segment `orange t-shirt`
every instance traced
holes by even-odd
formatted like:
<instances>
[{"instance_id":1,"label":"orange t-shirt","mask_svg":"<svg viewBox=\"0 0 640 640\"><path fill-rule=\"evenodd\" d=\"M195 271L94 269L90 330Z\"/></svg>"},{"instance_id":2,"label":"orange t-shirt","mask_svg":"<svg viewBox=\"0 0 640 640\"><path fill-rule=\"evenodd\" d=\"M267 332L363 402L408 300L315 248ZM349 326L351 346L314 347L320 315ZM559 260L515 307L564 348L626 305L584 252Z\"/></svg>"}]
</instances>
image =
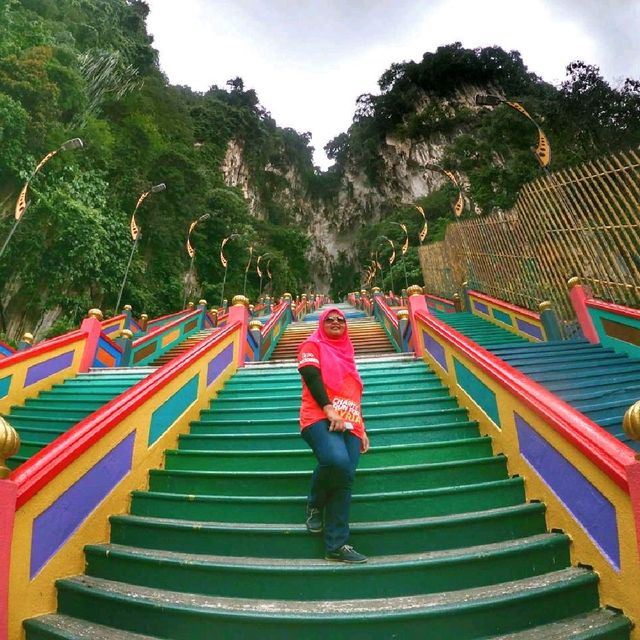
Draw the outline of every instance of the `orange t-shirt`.
<instances>
[{"instance_id":1,"label":"orange t-shirt","mask_svg":"<svg viewBox=\"0 0 640 640\"><path fill-rule=\"evenodd\" d=\"M352 433L361 439L364 434L364 425L361 407L361 386L356 378L348 374L343 380L338 390L325 382L326 392L337 413L347 422L353 425ZM326 416L311 394L303 379L302 381L302 396L300 414L300 422L301 430L320 420L326 419ZM304 366L313 366L320 369L320 352L317 345L310 343L303 347L298 356L298 369Z\"/></svg>"}]
</instances>

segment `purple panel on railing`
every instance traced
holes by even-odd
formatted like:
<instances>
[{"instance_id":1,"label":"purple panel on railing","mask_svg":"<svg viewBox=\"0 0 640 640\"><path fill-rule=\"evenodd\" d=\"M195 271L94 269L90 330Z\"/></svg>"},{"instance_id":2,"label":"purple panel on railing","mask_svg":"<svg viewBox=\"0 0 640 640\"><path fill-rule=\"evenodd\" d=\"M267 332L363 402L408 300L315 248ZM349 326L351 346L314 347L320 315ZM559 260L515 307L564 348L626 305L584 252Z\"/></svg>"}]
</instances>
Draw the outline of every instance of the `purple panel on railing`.
<instances>
[{"instance_id":1,"label":"purple panel on railing","mask_svg":"<svg viewBox=\"0 0 640 640\"><path fill-rule=\"evenodd\" d=\"M533 324L519 318L517 318L517 326L522 332L532 336L541 341L544 339L541 328Z\"/></svg>"},{"instance_id":2,"label":"purple panel on railing","mask_svg":"<svg viewBox=\"0 0 640 640\"><path fill-rule=\"evenodd\" d=\"M483 303L479 302L481 301L474 300L473 303L475 309L486 315L489 315L489 311L488 306Z\"/></svg>"},{"instance_id":3,"label":"purple panel on railing","mask_svg":"<svg viewBox=\"0 0 640 640\"><path fill-rule=\"evenodd\" d=\"M30 567L30 576L32 580L54 554L58 551L85 520L131 469L135 431L108 453L33 521Z\"/></svg>"},{"instance_id":4,"label":"purple panel on railing","mask_svg":"<svg viewBox=\"0 0 640 640\"><path fill-rule=\"evenodd\" d=\"M426 349L442 367L448 373L448 369L445 351L443 346L434 339L431 335L426 332L423 332L423 342Z\"/></svg>"},{"instance_id":5,"label":"purple panel on railing","mask_svg":"<svg viewBox=\"0 0 640 640\"><path fill-rule=\"evenodd\" d=\"M222 373L227 366L233 362L234 343L231 343L221 351L218 355L214 357L208 365L207 372L207 387Z\"/></svg>"},{"instance_id":6,"label":"purple panel on railing","mask_svg":"<svg viewBox=\"0 0 640 640\"><path fill-rule=\"evenodd\" d=\"M104 329L103 328L103 333L108 334L112 333L120 329L120 325L119 323L110 326Z\"/></svg>"},{"instance_id":7,"label":"purple panel on railing","mask_svg":"<svg viewBox=\"0 0 640 640\"><path fill-rule=\"evenodd\" d=\"M74 355L74 351L72 350L29 367L26 374L24 386L25 388L58 372L72 366Z\"/></svg>"},{"instance_id":8,"label":"purple panel on railing","mask_svg":"<svg viewBox=\"0 0 640 640\"><path fill-rule=\"evenodd\" d=\"M543 438L518 414L514 413L521 453L527 461L581 525L614 567L620 570L620 551L618 530L615 507L588 479L549 443Z\"/></svg>"}]
</instances>

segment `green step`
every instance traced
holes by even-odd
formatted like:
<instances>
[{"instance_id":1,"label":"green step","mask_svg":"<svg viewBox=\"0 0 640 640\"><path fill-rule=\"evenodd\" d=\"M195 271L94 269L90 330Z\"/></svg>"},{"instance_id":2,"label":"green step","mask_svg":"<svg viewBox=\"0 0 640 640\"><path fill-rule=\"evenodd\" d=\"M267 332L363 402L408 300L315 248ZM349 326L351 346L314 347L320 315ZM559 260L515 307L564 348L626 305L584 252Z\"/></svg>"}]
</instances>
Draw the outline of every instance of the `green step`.
<instances>
[{"instance_id":1,"label":"green step","mask_svg":"<svg viewBox=\"0 0 640 640\"><path fill-rule=\"evenodd\" d=\"M459 549L417 554L395 555L378 555L366 564L355 567L336 566L319 559L306 560L255 558L237 558L220 555L196 556L189 554L114 545L90 545L85 548L87 575L152 588L230 598L262 598L266 594L275 599L294 600L389 598L465 589L535 576L569 566L569 538L559 534L540 534L532 537Z\"/></svg>"},{"instance_id":2,"label":"green step","mask_svg":"<svg viewBox=\"0 0 640 640\"><path fill-rule=\"evenodd\" d=\"M440 409L392 413L383 413L371 415L366 418L367 429L382 426L397 426L435 425L440 422L463 422L467 420L467 409L457 407L452 399L453 407ZM248 430L287 431L291 432L299 428L299 421L297 417L287 417L280 419L276 417L268 418L262 417L250 419L234 419L226 417L218 417L214 415L208 415L205 420L196 421L191 423L192 433L203 433L210 429L214 430L218 427L228 427L241 426Z\"/></svg>"},{"instance_id":3,"label":"green step","mask_svg":"<svg viewBox=\"0 0 640 640\"><path fill-rule=\"evenodd\" d=\"M224 554L230 556L286 558L322 558L324 553L322 536L309 534L303 524L303 513L296 524L257 524L197 521L121 515L111 516L111 543L195 554ZM450 515L375 522L351 522L350 542L361 552L371 556L429 552L497 542L539 534L545 531L544 506L534 503Z\"/></svg>"},{"instance_id":4,"label":"green step","mask_svg":"<svg viewBox=\"0 0 640 640\"><path fill-rule=\"evenodd\" d=\"M280 450L307 450L309 445L301 438L299 429L279 433L267 432L262 433L248 432L241 432L234 428L222 429L215 427L215 433L201 434L183 434L179 436L178 449L213 450L220 451L238 449L249 451L265 450L269 447ZM451 423L440 423L435 426L409 426L372 428L367 430L373 446L434 442L442 440L452 440L457 437L471 438L478 435L478 423L474 421ZM220 431L229 431L221 434Z\"/></svg>"},{"instance_id":5,"label":"green step","mask_svg":"<svg viewBox=\"0 0 640 640\"><path fill-rule=\"evenodd\" d=\"M269 472L204 472L154 469L150 473L150 489L170 492L204 494L253 495L273 494L286 496L307 494L310 477L309 471ZM441 463L407 465L403 466L361 469L356 472L354 490L359 493L375 493L405 489L423 489L456 485L463 477L465 484L504 479L506 475L505 457L497 456L471 460Z\"/></svg>"},{"instance_id":6,"label":"green step","mask_svg":"<svg viewBox=\"0 0 640 640\"><path fill-rule=\"evenodd\" d=\"M282 391L278 393L244 394L237 394L229 393L224 390L219 395L211 404L211 408L233 406L252 407L258 412L266 406L283 406L291 402L300 407L301 387L287 391ZM369 402L378 400L391 399L397 402L418 400L450 395L448 388L437 382L426 385L407 386L401 391L389 391L382 389L371 391L365 390L363 394L363 405L367 406Z\"/></svg>"},{"instance_id":7,"label":"green step","mask_svg":"<svg viewBox=\"0 0 640 640\"><path fill-rule=\"evenodd\" d=\"M396 413L404 409L403 413L409 413L414 415L421 410L435 410L451 408L457 408L457 401L445 392L439 397L433 397L426 399L398 401L393 400L381 401L370 401L362 404L364 419L368 422L374 415ZM245 407L241 405L235 407L231 405L223 407L214 402L212 408L201 411L200 416L201 422L234 420L234 422L245 420L250 421L263 414L263 412L257 412L254 407ZM281 419L298 418L300 411L300 398L296 400L279 406L274 403L266 402L264 408L264 413L268 415L270 409Z\"/></svg>"},{"instance_id":8,"label":"green step","mask_svg":"<svg viewBox=\"0 0 640 640\"><path fill-rule=\"evenodd\" d=\"M180 449L165 451L165 469L170 470L223 471L278 471L313 470L317 463L311 449L296 450L230 451L204 451ZM374 467L445 462L489 457L493 454L489 438L473 438L445 442L379 446L373 446L367 454L360 457L359 469L375 468Z\"/></svg>"},{"instance_id":9,"label":"green step","mask_svg":"<svg viewBox=\"0 0 640 640\"><path fill-rule=\"evenodd\" d=\"M246 379L238 380L231 378L225 385L225 390L234 391L253 392L262 389L268 389L272 391L278 391L287 389L300 389L302 384L299 376L275 384L266 380L260 380L250 381ZM430 381L438 380L435 374L430 374L424 373L409 374L391 380L380 378L373 380L368 380L364 381L365 391L377 388L392 388L401 389L410 384L421 383L426 383Z\"/></svg>"},{"instance_id":10,"label":"green step","mask_svg":"<svg viewBox=\"0 0 640 640\"><path fill-rule=\"evenodd\" d=\"M19 406L11 407L10 414L12 422L17 418L24 420L28 420L34 418L38 420L43 419L48 420L61 418L70 420L77 422L84 418L96 409L85 409L78 407L40 406L29 405L23 407Z\"/></svg>"},{"instance_id":11,"label":"green step","mask_svg":"<svg viewBox=\"0 0 640 640\"><path fill-rule=\"evenodd\" d=\"M445 640L470 640L519 630L526 626L546 623L588 612L597 608L597 577L591 572L580 568L560 570L543 576L502 583L492 586L423 596L353 601L311 601L296 603L276 600L224 599L165 591L88 577L58 581L58 602L60 613L82 617L98 624L112 624L116 621L119 628L180 640L209 639L213 628L218 638L300 638L307 640L326 640L328 629L343 638L389 638Z\"/></svg>"},{"instance_id":12,"label":"green step","mask_svg":"<svg viewBox=\"0 0 640 640\"><path fill-rule=\"evenodd\" d=\"M355 522L377 522L387 520L440 516L517 505L524 502L524 485L521 478L510 478L496 481L422 490L407 490L370 494L355 494L352 499L350 521ZM255 523L286 524L303 520L307 500L306 496L241 496L181 494L150 491L133 491L132 497L131 515L206 521L229 521L239 523Z\"/></svg>"}]
</instances>

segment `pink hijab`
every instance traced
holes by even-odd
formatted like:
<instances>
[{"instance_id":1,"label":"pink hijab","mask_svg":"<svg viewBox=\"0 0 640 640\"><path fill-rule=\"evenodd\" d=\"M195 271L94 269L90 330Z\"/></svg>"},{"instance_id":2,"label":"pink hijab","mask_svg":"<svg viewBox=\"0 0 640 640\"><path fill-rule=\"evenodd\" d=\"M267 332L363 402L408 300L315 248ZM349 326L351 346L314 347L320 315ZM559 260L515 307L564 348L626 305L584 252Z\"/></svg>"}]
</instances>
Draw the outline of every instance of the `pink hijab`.
<instances>
[{"instance_id":1,"label":"pink hijab","mask_svg":"<svg viewBox=\"0 0 640 640\"><path fill-rule=\"evenodd\" d=\"M324 310L320 316L318 328L298 347L298 354L305 344L313 343L318 346L320 352L321 370L322 379L325 384L333 389L339 389L345 377L350 374L357 380L362 388L362 381L356 367L354 357L354 348L348 334L348 329L338 338L332 338L327 335L324 328L324 320L330 314L337 314L346 319L343 312L339 308L331 307Z\"/></svg>"}]
</instances>

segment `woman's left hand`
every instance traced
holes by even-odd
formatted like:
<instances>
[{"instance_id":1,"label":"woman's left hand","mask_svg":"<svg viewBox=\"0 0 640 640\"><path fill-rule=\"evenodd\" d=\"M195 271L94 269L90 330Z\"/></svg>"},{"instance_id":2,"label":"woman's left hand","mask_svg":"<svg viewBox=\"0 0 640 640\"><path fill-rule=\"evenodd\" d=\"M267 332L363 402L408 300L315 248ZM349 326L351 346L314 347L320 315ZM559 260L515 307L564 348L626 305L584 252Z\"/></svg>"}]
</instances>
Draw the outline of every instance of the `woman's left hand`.
<instances>
[{"instance_id":1,"label":"woman's left hand","mask_svg":"<svg viewBox=\"0 0 640 640\"><path fill-rule=\"evenodd\" d=\"M365 453L369 450L370 442L369 444L369 439L367 433L365 432L362 439L361 444L361 453Z\"/></svg>"}]
</instances>

